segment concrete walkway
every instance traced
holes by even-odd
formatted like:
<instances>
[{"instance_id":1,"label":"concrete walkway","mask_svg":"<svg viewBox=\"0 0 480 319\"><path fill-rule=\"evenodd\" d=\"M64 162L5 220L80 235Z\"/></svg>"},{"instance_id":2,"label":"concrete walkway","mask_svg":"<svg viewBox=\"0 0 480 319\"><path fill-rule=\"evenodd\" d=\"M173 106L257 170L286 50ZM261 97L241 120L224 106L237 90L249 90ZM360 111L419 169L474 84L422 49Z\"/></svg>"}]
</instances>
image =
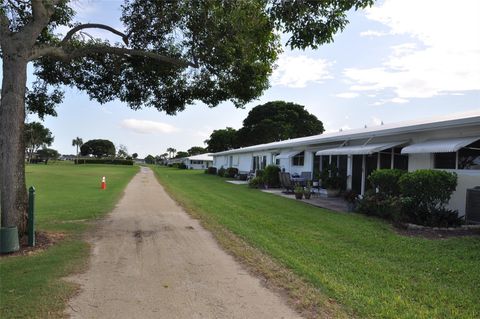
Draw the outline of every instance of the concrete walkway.
<instances>
[{"instance_id":1,"label":"concrete walkway","mask_svg":"<svg viewBox=\"0 0 480 319\"><path fill-rule=\"evenodd\" d=\"M156 180L151 170L143 167L141 172L136 175L127 187L124 196L112 213L101 224L93 241L93 249L88 272L69 279L82 285L80 293L70 301L67 311L72 318L169 318L301 318L289 308L279 296L262 286L259 280L248 273L217 245L211 234L202 228L197 221L189 217L165 192Z\"/></svg>"}]
</instances>

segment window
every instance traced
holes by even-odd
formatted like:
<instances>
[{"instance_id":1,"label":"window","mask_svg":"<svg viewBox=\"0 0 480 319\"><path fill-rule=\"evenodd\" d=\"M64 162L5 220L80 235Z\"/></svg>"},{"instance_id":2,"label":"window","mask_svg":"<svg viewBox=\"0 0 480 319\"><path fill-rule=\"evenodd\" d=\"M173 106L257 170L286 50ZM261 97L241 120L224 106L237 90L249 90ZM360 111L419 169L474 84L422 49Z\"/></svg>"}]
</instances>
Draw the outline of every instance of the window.
<instances>
[{"instance_id":1,"label":"window","mask_svg":"<svg viewBox=\"0 0 480 319\"><path fill-rule=\"evenodd\" d=\"M434 156L434 168L443 169L455 169L456 167L456 154L455 152L451 152L449 153L435 153Z\"/></svg>"},{"instance_id":2,"label":"window","mask_svg":"<svg viewBox=\"0 0 480 319\"><path fill-rule=\"evenodd\" d=\"M253 168L251 169L256 170L263 169L266 167L267 157L265 156L254 156L253 158L253 162L252 164Z\"/></svg>"},{"instance_id":3,"label":"window","mask_svg":"<svg viewBox=\"0 0 480 319\"><path fill-rule=\"evenodd\" d=\"M292 158L292 165L295 166L304 166L304 152L302 152L296 155Z\"/></svg>"},{"instance_id":4,"label":"window","mask_svg":"<svg viewBox=\"0 0 480 319\"><path fill-rule=\"evenodd\" d=\"M409 158L408 155L402 155L401 152L401 148L394 148L394 169L408 170L408 162Z\"/></svg>"},{"instance_id":5,"label":"window","mask_svg":"<svg viewBox=\"0 0 480 319\"><path fill-rule=\"evenodd\" d=\"M459 150L458 153L458 169L480 170L480 140L471 144L466 147Z\"/></svg>"},{"instance_id":6,"label":"window","mask_svg":"<svg viewBox=\"0 0 480 319\"><path fill-rule=\"evenodd\" d=\"M203 164L203 161L197 160L191 160L191 164L194 165L199 165Z\"/></svg>"}]
</instances>

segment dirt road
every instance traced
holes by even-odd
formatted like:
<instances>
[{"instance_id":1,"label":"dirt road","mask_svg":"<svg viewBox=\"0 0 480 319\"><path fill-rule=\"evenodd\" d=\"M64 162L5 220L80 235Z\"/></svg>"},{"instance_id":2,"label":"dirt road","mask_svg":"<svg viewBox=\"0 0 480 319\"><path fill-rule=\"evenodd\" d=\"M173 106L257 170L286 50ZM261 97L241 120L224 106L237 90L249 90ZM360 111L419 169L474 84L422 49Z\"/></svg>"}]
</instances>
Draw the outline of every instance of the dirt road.
<instances>
[{"instance_id":1,"label":"dirt road","mask_svg":"<svg viewBox=\"0 0 480 319\"><path fill-rule=\"evenodd\" d=\"M89 270L85 273L71 279L80 284L82 289L79 295L70 301L67 311L72 318L221 318L301 318L294 311L287 307L280 297L263 287L258 279L250 275L230 256L221 250L210 234L200 226L198 222L190 217L168 196L154 177L153 172L147 168L142 168L126 188L125 195L114 210L99 228L93 241L93 249Z\"/></svg>"}]
</instances>

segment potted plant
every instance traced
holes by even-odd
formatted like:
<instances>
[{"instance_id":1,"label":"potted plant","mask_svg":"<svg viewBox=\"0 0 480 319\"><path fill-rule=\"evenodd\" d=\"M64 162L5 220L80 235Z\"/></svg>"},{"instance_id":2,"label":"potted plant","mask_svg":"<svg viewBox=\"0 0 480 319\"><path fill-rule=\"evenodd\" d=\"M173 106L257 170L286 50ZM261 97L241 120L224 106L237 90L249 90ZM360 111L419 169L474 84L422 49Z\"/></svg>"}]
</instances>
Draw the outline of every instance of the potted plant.
<instances>
[{"instance_id":1,"label":"potted plant","mask_svg":"<svg viewBox=\"0 0 480 319\"><path fill-rule=\"evenodd\" d=\"M333 165L332 165L328 167L322 172L322 187L326 189L328 198L329 197L335 197L339 195L343 184L344 180L339 174L338 169Z\"/></svg>"},{"instance_id":2,"label":"potted plant","mask_svg":"<svg viewBox=\"0 0 480 319\"><path fill-rule=\"evenodd\" d=\"M311 195L311 190L310 186L308 186L304 188L303 193L305 199L310 199Z\"/></svg>"},{"instance_id":3,"label":"potted plant","mask_svg":"<svg viewBox=\"0 0 480 319\"><path fill-rule=\"evenodd\" d=\"M304 194L304 190L302 186L298 185L296 185L294 189L295 198L298 199L302 199Z\"/></svg>"},{"instance_id":4,"label":"potted plant","mask_svg":"<svg viewBox=\"0 0 480 319\"><path fill-rule=\"evenodd\" d=\"M316 171L313 175L312 187L317 188L319 187L320 179L320 174L317 172Z\"/></svg>"},{"instance_id":5,"label":"potted plant","mask_svg":"<svg viewBox=\"0 0 480 319\"><path fill-rule=\"evenodd\" d=\"M355 211L356 206L358 202L359 196L355 191L351 190L347 190L343 195L344 198L347 203L347 209L350 213L351 212Z\"/></svg>"}]
</instances>

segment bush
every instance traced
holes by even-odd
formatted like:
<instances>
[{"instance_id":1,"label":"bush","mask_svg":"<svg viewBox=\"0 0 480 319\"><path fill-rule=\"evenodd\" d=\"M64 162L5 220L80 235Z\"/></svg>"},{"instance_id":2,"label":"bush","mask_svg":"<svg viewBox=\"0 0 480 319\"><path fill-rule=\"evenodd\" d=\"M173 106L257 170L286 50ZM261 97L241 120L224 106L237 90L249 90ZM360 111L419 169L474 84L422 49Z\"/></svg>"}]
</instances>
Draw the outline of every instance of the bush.
<instances>
[{"instance_id":1,"label":"bush","mask_svg":"<svg viewBox=\"0 0 480 319\"><path fill-rule=\"evenodd\" d=\"M262 177L261 176L257 176L249 180L249 187L254 188L258 188L263 187L264 181Z\"/></svg>"},{"instance_id":2,"label":"bush","mask_svg":"<svg viewBox=\"0 0 480 319\"><path fill-rule=\"evenodd\" d=\"M75 158L75 164L104 164L123 165L132 165L134 164L133 160L121 159L95 159L91 158L93 159L79 159L78 162Z\"/></svg>"},{"instance_id":3,"label":"bush","mask_svg":"<svg viewBox=\"0 0 480 319\"><path fill-rule=\"evenodd\" d=\"M263 173L263 175L264 183L270 187L278 187L280 186L280 182L279 177L280 168L274 165L268 165L265 169Z\"/></svg>"},{"instance_id":4,"label":"bush","mask_svg":"<svg viewBox=\"0 0 480 319\"><path fill-rule=\"evenodd\" d=\"M259 177L263 177L264 173L264 170L256 170L255 175L255 176Z\"/></svg>"},{"instance_id":5,"label":"bush","mask_svg":"<svg viewBox=\"0 0 480 319\"><path fill-rule=\"evenodd\" d=\"M208 167L205 171L205 173L215 175L217 174L217 168L215 167Z\"/></svg>"},{"instance_id":6,"label":"bush","mask_svg":"<svg viewBox=\"0 0 480 319\"><path fill-rule=\"evenodd\" d=\"M238 169L233 167L230 167L226 169L224 176L228 178L234 178L238 173Z\"/></svg>"},{"instance_id":7,"label":"bush","mask_svg":"<svg viewBox=\"0 0 480 319\"><path fill-rule=\"evenodd\" d=\"M384 196L379 193L375 193L374 191L370 191L365 194L362 200L359 201L358 207L358 211L367 215L375 216L380 217L386 219L397 221L403 220L402 207L402 198L395 196Z\"/></svg>"},{"instance_id":8,"label":"bush","mask_svg":"<svg viewBox=\"0 0 480 319\"><path fill-rule=\"evenodd\" d=\"M218 176L223 177L225 176L225 171L226 171L224 167L222 166L217 172Z\"/></svg>"},{"instance_id":9,"label":"bush","mask_svg":"<svg viewBox=\"0 0 480 319\"><path fill-rule=\"evenodd\" d=\"M387 196L400 196L400 188L399 181L402 176L407 172L403 170L395 169L382 169L372 172L368 179L372 186L379 191L382 195Z\"/></svg>"},{"instance_id":10,"label":"bush","mask_svg":"<svg viewBox=\"0 0 480 319\"><path fill-rule=\"evenodd\" d=\"M412 199L414 205L415 205L420 209L424 209L430 212L434 210L442 207L447 204L452 194L455 190L457 185L457 174L445 171L423 169L425 170L419 170L405 174L400 178L400 187L402 195Z\"/></svg>"}]
</instances>

